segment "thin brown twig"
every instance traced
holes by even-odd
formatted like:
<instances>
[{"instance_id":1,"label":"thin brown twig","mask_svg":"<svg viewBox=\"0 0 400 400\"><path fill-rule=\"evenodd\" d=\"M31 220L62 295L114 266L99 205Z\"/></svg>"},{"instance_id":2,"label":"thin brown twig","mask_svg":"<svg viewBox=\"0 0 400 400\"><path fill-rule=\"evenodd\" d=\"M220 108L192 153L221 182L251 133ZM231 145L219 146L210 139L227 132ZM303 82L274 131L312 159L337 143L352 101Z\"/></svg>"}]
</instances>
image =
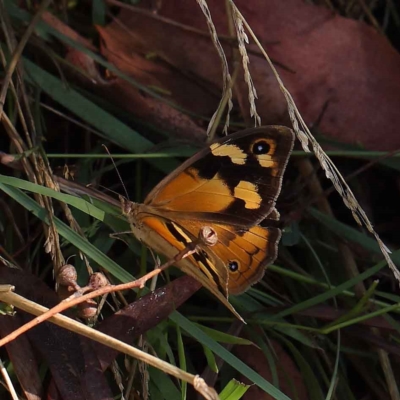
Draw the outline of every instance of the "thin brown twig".
<instances>
[{"instance_id":1,"label":"thin brown twig","mask_svg":"<svg viewBox=\"0 0 400 400\"><path fill-rule=\"evenodd\" d=\"M89 286L84 287L43 314L25 324L0 340L0 347L1 347L10 342L29 330L57 314L62 312L69 308L95 297L102 296L109 293L136 288L143 288L147 280L148 280L162 272L173 264L194 253L198 244L203 240L200 238L190 244L181 251L173 258L157 268L135 281L117 285L111 285L103 287L86 294L82 294L87 291L93 289Z\"/></svg>"},{"instance_id":2,"label":"thin brown twig","mask_svg":"<svg viewBox=\"0 0 400 400\"><path fill-rule=\"evenodd\" d=\"M40 20L42 15L47 8L51 2L51 0L44 0L39 7L37 12L32 19L20 41L14 51L6 72L0 94L0 120L3 113L3 109L6 96L11 79L14 72L22 55L23 50L26 44L34 30L37 24Z\"/></svg>"},{"instance_id":3,"label":"thin brown twig","mask_svg":"<svg viewBox=\"0 0 400 400\"><path fill-rule=\"evenodd\" d=\"M195 389L199 391L206 399L215 400L219 399L218 395L213 388L206 385L204 381L198 376L193 375L150 354L144 352L134 347L72 319L64 315L57 314L52 317L50 321L55 324L71 331L98 342L115 350L145 362L154 367L181 380L185 381L193 385ZM12 292L13 287L9 285L0 285L0 299L6 303L18 305L18 308L37 316L39 316L49 310L48 309Z\"/></svg>"}]
</instances>

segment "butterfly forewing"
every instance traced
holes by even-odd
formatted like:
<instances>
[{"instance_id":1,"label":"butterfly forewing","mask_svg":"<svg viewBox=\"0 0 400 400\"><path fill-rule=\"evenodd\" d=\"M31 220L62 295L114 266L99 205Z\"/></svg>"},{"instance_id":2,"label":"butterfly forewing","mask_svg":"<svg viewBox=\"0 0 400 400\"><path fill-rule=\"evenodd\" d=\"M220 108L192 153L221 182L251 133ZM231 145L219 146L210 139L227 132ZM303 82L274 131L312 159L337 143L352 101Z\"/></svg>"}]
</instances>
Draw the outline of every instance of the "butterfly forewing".
<instances>
[{"instance_id":1,"label":"butterfly forewing","mask_svg":"<svg viewBox=\"0 0 400 400\"><path fill-rule=\"evenodd\" d=\"M170 213L184 213L184 218L238 225L251 226L263 220L272 210L281 187L282 178L287 161L293 145L293 134L290 128L271 126L246 130L229 136L212 144L206 149L191 158L159 184L149 195L145 200L145 204L155 208L166 216Z\"/></svg>"}]
</instances>

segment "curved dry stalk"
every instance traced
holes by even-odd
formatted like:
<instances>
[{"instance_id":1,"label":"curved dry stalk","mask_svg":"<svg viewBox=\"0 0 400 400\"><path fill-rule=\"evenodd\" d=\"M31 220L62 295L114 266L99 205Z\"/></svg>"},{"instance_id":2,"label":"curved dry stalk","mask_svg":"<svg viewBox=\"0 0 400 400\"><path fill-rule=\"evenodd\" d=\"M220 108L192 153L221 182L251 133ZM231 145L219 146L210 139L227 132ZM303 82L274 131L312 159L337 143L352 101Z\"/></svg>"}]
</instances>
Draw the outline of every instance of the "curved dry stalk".
<instances>
[{"instance_id":1,"label":"curved dry stalk","mask_svg":"<svg viewBox=\"0 0 400 400\"><path fill-rule=\"evenodd\" d=\"M325 173L327 178L331 180L337 192L338 192L347 208L352 212L353 217L358 224L365 227L375 238L384 257L396 279L400 283L400 273L390 257L390 251L380 238L374 229L367 215L358 202L350 188L337 168L318 143L309 130L296 106L294 101L291 95L284 85L278 73L264 49L249 25L232 0L230 0L231 4L236 15L244 25L263 54L270 66L288 105L288 112L295 132L305 152L310 152L308 145L311 143L313 151Z\"/></svg>"},{"instance_id":2,"label":"curved dry stalk","mask_svg":"<svg viewBox=\"0 0 400 400\"><path fill-rule=\"evenodd\" d=\"M257 111L255 101L258 97L249 69L249 64L250 62L246 47L246 42L248 45L249 41L243 26L243 21L240 14L238 14L238 10L236 7L232 7L232 15L234 23L236 29L236 33L238 40L238 47L240 54L242 58L242 62L244 73L244 79L247 84L248 88L248 97L250 105L250 116L255 119L255 126L261 126L261 119Z\"/></svg>"},{"instance_id":3,"label":"curved dry stalk","mask_svg":"<svg viewBox=\"0 0 400 400\"><path fill-rule=\"evenodd\" d=\"M55 315L60 313L70 308L93 298L102 296L109 293L137 288L142 289L147 281L160 273L172 265L197 251L197 245L201 243L206 243L207 238L203 238L203 230L198 239L186 247L173 258L165 263L161 266L153 270L142 277L134 281L117 285L108 285L95 290L90 286L83 287L67 298L35 319L32 320L22 326L0 340L0 347L14 340L22 334L43 322L50 319ZM91 293L83 294L89 291Z\"/></svg>"},{"instance_id":4,"label":"curved dry stalk","mask_svg":"<svg viewBox=\"0 0 400 400\"><path fill-rule=\"evenodd\" d=\"M9 391L10 395L12 398L12 400L18 400L18 396L15 389L13 384L11 380L8 372L3 363L1 359L0 360L0 372L3 377L5 386L6 386Z\"/></svg>"},{"instance_id":5,"label":"curved dry stalk","mask_svg":"<svg viewBox=\"0 0 400 400\"><path fill-rule=\"evenodd\" d=\"M51 2L51 0L44 0L40 5L37 12L30 22L25 32L17 46L14 50L13 55L10 61L7 69L6 74L3 80L3 84L0 93L0 120L3 113L3 109L5 100L8 90L9 85L13 74L15 70L18 65L23 50L35 28L37 24L40 20L43 13L44 13Z\"/></svg>"},{"instance_id":6,"label":"curved dry stalk","mask_svg":"<svg viewBox=\"0 0 400 400\"><path fill-rule=\"evenodd\" d=\"M227 60L223 49L218 37L214 23L213 23L209 9L205 0L196 0L206 18L209 29L210 35L216 49L220 58L222 66L223 80L223 91L221 99L216 111L211 118L208 127L207 132L209 135L215 124L217 116L220 114L220 109L224 108L226 103L228 104L228 108L225 122L223 130L226 134L229 125L230 117L230 113L233 107L232 96L232 79L230 74Z\"/></svg>"},{"instance_id":7,"label":"curved dry stalk","mask_svg":"<svg viewBox=\"0 0 400 400\"><path fill-rule=\"evenodd\" d=\"M37 25L50 3L50 0L43 0L41 3L18 44L15 38L10 23L9 25L4 10L4 5L0 2L0 7L1 23L9 50L12 55L11 59L7 65L3 53L0 54L1 61L6 69L6 74L0 92L0 121L8 127L7 131L11 140L16 146L18 152L22 154L35 146L37 134L33 118L30 109L28 98L23 80L20 76L23 72L21 61L22 52ZM29 158L22 156L21 161L28 176L31 181L53 189L59 191L58 185L55 181L50 167L44 154L37 151L32 151ZM64 264L64 259L61 251L58 233L53 220L54 212L52 200L44 196L36 195L37 202L47 210L49 221L49 225L44 224L44 229L46 236L45 251L51 255L55 271ZM10 123L7 116L3 110L5 98L10 87L14 96L19 116L25 135L26 144L16 130ZM60 205L72 229L83 236L83 233L66 204L60 202ZM21 96L18 95L12 80L15 71L19 84ZM87 259L81 252L81 256L84 260L90 274L92 271ZM23 107L20 105L20 98L22 99ZM23 110L24 109L27 115L24 115Z\"/></svg>"},{"instance_id":8,"label":"curved dry stalk","mask_svg":"<svg viewBox=\"0 0 400 400\"><path fill-rule=\"evenodd\" d=\"M219 398L215 390L207 385L200 377L189 373L174 366L156 357L98 331L68 317L63 315L58 314L53 316L48 320L57 325L91 339L109 347L138 359L179 379L187 382L194 386L194 388L208 400L218 400ZM12 292L12 287L9 285L0 285L0 300L7 303L12 304L20 309L39 317L43 314L49 312L48 308L42 306Z\"/></svg>"}]
</instances>

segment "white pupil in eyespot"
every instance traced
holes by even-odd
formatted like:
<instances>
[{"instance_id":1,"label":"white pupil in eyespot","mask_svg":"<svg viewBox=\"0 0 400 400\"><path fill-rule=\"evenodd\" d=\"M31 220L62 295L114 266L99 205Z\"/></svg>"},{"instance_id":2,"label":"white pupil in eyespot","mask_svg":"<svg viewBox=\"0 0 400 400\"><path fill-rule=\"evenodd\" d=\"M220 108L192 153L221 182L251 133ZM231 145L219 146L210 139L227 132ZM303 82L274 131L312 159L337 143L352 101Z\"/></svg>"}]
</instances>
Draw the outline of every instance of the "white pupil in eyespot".
<instances>
[{"instance_id":1,"label":"white pupil in eyespot","mask_svg":"<svg viewBox=\"0 0 400 400\"><path fill-rule=\"evenodd\" d=\"M229 265L229 268L231 272L235 272L237 271L239 267L237 262L235 261L230 261L228 265Z\"/></svg>"}]
</instances>

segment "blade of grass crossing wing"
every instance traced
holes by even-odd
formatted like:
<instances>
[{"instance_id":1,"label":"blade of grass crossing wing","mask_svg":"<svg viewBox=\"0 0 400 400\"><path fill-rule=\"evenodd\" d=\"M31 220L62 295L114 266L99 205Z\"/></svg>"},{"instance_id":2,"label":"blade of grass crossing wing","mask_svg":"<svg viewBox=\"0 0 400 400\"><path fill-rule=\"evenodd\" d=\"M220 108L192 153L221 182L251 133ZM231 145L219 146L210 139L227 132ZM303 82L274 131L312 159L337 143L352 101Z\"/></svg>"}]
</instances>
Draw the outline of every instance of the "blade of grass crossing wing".
<instances>
[{"instance_id":1,"label":"blade of grass crossing wing","mask_svg":"<svg viewBox=\"0 0 400 400\"><path fill-rule=\"evenodd\" d=\"M60 235L98 264L105 269L122 282L127 282L135 279L134 277L122 268L97 248L84 238L76 233L56 217L54 217L55 225ZM20 190L1 183L0 184L0 190L2 190L41 220L47 223L47 218L46 211L41 207L32 199Z\"/></svg>"}]
</instances>

